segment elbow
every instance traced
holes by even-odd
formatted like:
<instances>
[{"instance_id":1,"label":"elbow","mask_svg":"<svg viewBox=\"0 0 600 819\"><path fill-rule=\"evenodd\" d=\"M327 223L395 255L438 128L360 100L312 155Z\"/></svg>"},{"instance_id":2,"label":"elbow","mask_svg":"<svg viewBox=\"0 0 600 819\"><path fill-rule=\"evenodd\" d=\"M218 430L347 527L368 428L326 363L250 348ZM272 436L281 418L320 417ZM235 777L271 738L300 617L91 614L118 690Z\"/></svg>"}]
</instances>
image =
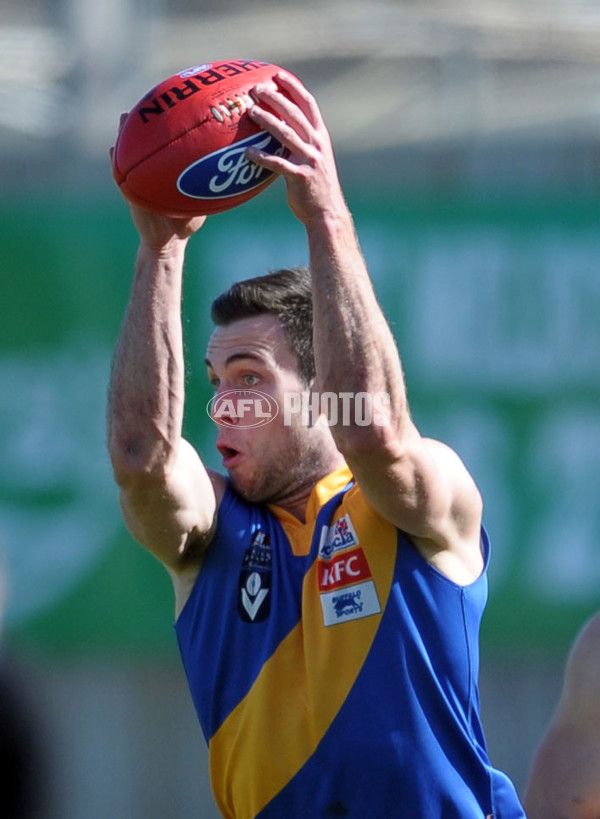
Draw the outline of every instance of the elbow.
<instances>
[{"instance_id":1,"label":"elbow","mask_svg":"<svg viewBox=\"0 0 600 819\"><path fill-rule=\"evenodd\" d=\"M152 483L163 480L167 470L167 465L168 458L154 446L149 446L140 436L132 436L125 438L120 438L116 436L109 436L108 451L115 481L122 488L129 488L135 484Z\"/></svg>"},{"instance_id":2,"label":"elbow","mask_svg":"<svg viewBox=\"0 0 600 819\"><path fill-rule=\"evenodd\" d=\"M384 428L371 425L367 426L357 426L353 426L332 428L333 437L337 447L344 456L348 462L376 456L383 462L388 460L395 461L400 456L398 435L390 428Z\"/></svg>"},{"instance_id":3,"label":"elbow","mask_svg":"<svg viewBox=\"0 0 600 819\"><path fill-rule=\"evenodd\" d=\"M348 413L344 413L336 419L336 423L331 426L331 430L338 449L345 455L353 454L358 455L376 452L383 454L397 450L398 443L402 438L405 431L404 417L391 412L389 402L377 404L374 397L371 402L355 402ZM370 394L364 394L369 398Z\"/></svg>"},{"instance_id":4,"label":"elbow","mask_svg":"<svg viewBox=\"0 0 600 819\"><path fill-rule=\"evenodd\" d=\"M362 392L357 394L349 402L344 400L334 408L334 416L330 416L330 427L338 449L344 454L358 454L377 451L384 453L391 449L395 449L405 426L405 413L398 411L397 407L393 410L389 394L381 392ZM347 394L341 394L345 400Z\"/></svg>"}]
</instances>

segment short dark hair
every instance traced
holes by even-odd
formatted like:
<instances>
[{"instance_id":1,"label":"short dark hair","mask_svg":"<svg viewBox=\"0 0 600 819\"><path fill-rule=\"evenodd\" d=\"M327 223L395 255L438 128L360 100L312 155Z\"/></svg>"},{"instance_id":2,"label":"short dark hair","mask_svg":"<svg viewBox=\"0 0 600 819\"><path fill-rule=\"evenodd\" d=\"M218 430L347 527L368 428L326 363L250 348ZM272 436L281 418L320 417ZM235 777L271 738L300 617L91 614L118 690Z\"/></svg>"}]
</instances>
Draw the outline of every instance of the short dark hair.
<instances>
[{"instance_id":1,"label":"short dark hair","mask_svg":"<svg viewBox=\"0 0 600 819\"><path fill-rule=\"evenodd\" d=\"M308 386L315 378L315 369L313 343L313 319L311 274L306 266L300 266L270 271L265 275L237 282L213 301L211 308L211 317L216 326L224 326L238 320L263 314L271 314L277 317L280 322L290 348L297 358L299 374Z\"/></svg>"}]
</instances>

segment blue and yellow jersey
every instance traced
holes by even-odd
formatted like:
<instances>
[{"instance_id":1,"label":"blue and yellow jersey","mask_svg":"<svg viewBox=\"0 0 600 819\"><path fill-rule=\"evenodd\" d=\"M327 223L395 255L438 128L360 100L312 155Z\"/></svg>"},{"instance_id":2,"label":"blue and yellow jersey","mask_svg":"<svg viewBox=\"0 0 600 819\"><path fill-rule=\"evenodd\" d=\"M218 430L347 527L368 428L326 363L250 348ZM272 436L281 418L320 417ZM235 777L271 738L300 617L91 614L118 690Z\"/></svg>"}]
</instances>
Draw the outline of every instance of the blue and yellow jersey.
<instances>
[{"instance_id":1,"label":"blue and yellow jersey","mask_svg":"<svg viewBox=\"0 0 600 819\"><path fill-rule=\"evenodd\" d=\"M175 626L193 700L209 747L210 773L216 801L223 815L231 819L315 817L438 819L515 819L525 817L510 779L490 765L480 722L477 684L479 624L488 593L485 573L468 587L454 584L420 555L409 539L373 510L345 468L320 480L310 497L305 524L278 508L244 502L229 486L220 506L217 531L192 592ZM482 543L487 563L488 541L484 531Z\"/></svg>"}]
</instances>

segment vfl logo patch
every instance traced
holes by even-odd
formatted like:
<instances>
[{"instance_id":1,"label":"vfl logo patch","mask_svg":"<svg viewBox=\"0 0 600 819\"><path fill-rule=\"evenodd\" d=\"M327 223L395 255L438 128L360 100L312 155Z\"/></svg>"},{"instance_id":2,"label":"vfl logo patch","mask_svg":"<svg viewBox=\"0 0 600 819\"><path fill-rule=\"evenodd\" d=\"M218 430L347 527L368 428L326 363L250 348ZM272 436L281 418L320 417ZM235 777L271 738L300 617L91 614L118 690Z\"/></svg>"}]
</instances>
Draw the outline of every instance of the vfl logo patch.
<instances>
[{"instance_id":1,"label":"vfl logo patch","mask_svg":"<svg viewBox=\"0 0 600 819\"><path fill-rule=\"evenodd\" d=\"M241 601L243 610L242 619L248 620L252 622L265 619L268 613L267 606L263 606L269 593L269 589L262 586L262 582L261 574L257 572L253 572L245 578L244 586L241 589Z\"/></svg>"},{"instance_id":2,"label":"vfl logo patch","mask_svg":"<svg viewBox=\"0 0 600 819\"><path fill-rule=\"evenodd\" d=\"M319 557L329 559L335 552L349 547L358 545L359 541L350 518L347 514L340 518L330 527L323 527L319 552Z\"/></svg>"},{"instance_id":3,"label":"vfl logo patch","mask_svg":"<svg viewBox=\"0 0 600 819\"><path fill-rule=\"evenodd\" d=\"M362 548L355 548L339 554L328 560L319 560L317 568L320 598L324 623L327 626L376 614L381 611L376 589L366 557Z\"/></svg>"},{"instance_id":4,"label":"vfl logo patch","mask_svg":"<svg viewBox=\"0 0 600 819\"><path fill-rule=\"evenodd\" d=\"M255 147L270 154L280 156L287 150L268 132L260 132L207 155L188 166L180 175L177 181L177 188L183 194L194 199L218 199L232 197L258 187L274 174L265 168L249 161L245 154L246 148Z\"/></svg>"},{"instance_id":5,"label":"vfl logo patch","mask_svg":"<svg viewBox=\"0 0 600 819\"><path fill-rule=\"evenodd\" d=\"M245 551L240 574L238 600L238 611L243 621L248 622L259 622L264 620L270 615L270 599L272 564L273 555L270 546L270 538L268 534L259 529L253 535L251 544Z\"/></svg>"}]
</instances>

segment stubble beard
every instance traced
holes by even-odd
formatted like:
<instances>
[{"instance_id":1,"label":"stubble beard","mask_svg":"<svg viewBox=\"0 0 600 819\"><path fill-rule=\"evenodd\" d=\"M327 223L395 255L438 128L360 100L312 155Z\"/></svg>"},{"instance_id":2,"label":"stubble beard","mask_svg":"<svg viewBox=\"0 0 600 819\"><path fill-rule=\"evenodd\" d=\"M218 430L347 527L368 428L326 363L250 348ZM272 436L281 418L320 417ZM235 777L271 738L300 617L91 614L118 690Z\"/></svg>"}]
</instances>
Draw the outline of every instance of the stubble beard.
<instances>
[{"instance_id":1,"label":"stubble beard","mask_svg":"<svg viewBox=\"0 0 600 819\"><path fill-rule=\"evenodd\" d=\"M331 470L323 455L323 447L319 442L303 436L293 436L291 442L282 448L270 462L264 462L257 466L254 476L242 484L238 483L234 475L230 475L231 482L238 493L244 500L254 503L268 503L279 504L284 500L299 494L304 490L314 485L317 481Z\"/></svg>"}]
</instances>

